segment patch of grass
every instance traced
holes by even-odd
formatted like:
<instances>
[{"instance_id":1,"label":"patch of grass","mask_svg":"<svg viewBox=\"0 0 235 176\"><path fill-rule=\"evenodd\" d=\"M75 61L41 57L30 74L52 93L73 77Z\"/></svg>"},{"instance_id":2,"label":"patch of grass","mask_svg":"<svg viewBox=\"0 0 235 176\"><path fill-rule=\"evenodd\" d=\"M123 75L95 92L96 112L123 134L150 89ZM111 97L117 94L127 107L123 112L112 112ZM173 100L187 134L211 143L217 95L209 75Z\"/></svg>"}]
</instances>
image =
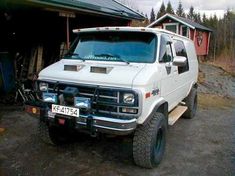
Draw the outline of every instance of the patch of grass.
<instances>
[{"instance_id":1,"label":"patch of grass","mask_svg":"<svg viewBox=\"0 0 235 176\"><path fill-rule=\"evenodd\" d=\"M199 106L204 107L215 107L220 108L233 107L235 103L235 99L228 98L215 95L205 94L200 93L199 95L198 93L199 105Z\"/></svg>"},{"instance_id":2,"label":"patch of grass","mask_svg":"<svg viewBox=\"0 0 235 176\"><path fill-rule=\"evenodd\" d=\"M215 62L207 62L207 64L215 66L219 68L225 72L229 75L233 76L234 78L235 76L235 62L228 63L222 62L218 62L219 61Z\"/></svg>"},{"instance_id":3,"label":"patch of grass","mask_svg":"<svg viewBox=\"0 0 235 176\"><path fill-rule=\"evenodd\" d=\"M202 83L205 82L205 73L204 73L200 71L199 72L198 79L198 83Z\"/></svg>"},{"instance_id":4,"label":"patch of grass","mask_svg":"<svg viewBox=\"0 0 235 176\"><path fill-rule=\"evenodd\" d=\"M235 73L231 73L231 76L234 77L235 77Z\"/></svg>"}]
</instances>

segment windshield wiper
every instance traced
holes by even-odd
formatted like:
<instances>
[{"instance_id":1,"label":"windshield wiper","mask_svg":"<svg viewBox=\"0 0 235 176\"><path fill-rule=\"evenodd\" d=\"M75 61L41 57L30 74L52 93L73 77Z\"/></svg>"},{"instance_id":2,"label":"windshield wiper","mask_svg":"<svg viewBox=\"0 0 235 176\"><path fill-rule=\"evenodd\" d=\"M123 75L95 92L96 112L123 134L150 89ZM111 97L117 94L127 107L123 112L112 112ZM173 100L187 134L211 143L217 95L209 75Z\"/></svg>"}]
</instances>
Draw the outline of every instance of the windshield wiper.
<instances>
[{"instance_id":1,"label":"windshield wiper","mask_svg":"<svg viewBox=\"0 0 235 176\"><path fill-rule=\"evenodd\" d=\"M126 60L122 58L119 58L119 59L129 65L131 63Z\"/></svg>"},{"instance_id":2,"label":"windshield wiper","mask_svg":"<svg viewBox=\"0 0 235 176\"><path fill-rule=\"evenodd\" d=\"M65 55L68 56L77 56L76 59L83 60L81 61L85 62L85 59L80 57L78 53L75 53L69 52Z\"/></svg>"},{"instance_id":3,"label":"windshield wiper","mask_svg":"<svg viewBox=\"0 0 235 176\"><path fill-rule=\"evenodd\" d=\"M95 55L95 57L104 57L108 58L106 57L115 58L119 59L119 60L124 62L129 65L130 63L126 60L122 58L118 55L104 54L98 54L100 55Z\"/></svg>"}]
</instances>

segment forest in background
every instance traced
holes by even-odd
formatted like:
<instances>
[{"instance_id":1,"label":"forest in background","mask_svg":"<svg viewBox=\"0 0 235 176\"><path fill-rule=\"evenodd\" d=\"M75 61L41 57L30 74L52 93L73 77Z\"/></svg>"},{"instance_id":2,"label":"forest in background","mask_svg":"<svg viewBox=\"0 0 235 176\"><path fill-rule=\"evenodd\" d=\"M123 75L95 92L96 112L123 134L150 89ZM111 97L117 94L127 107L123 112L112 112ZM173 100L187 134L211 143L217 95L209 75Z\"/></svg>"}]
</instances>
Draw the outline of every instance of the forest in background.
<instances>
[{"instance_id":1,"label":"forest in background","mask_svg":"<svg viewBox=\"0 0 235 176\"><path fill-rule=\"evenodd\" d=\"M165 5L163 2L158 12L154 11L153 7L149 14L143 14L140 10L136 10L146 17L146 20L142 22L137 21L133 21L132 26L146 26L162 16L167 13L173 14L178 16L187 18L198 23L203 25L213 30L210 41L210 46L209 53L205 61L210 62L214 64L222 67L226 70L235 73L235 13L228 9L222 18L218 18L215 13L213 16L208 17L204 14L202 15L194 10L194 6L191 6L188 13L185 12L183 5L181 1L179 1L177 9L173 9L170 1ZM123 0L122 2L128 6L137 9L135 4L130 0Z\"/></svg>"}]
</instances>

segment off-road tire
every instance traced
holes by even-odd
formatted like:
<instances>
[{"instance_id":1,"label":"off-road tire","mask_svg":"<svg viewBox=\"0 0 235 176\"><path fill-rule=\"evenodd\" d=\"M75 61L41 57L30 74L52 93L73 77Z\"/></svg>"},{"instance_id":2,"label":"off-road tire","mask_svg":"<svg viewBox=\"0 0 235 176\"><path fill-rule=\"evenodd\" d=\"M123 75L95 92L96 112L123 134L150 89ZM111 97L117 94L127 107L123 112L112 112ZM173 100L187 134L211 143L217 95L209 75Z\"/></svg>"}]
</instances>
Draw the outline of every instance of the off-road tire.
<instances>
[{"instance_id":1,"label":"off-road tire","mask_svg":"<svg viewBox=\"0 0 235 176\"><path fill-rule=\"evenodd\" d=\"M194 117L195 117L197 109L197 90L196 88L192 88L189 95L185 98L185 102L188 109L187 110L183 115L184 118L191 119Z\"/></svg>"},{"instance_id":2,"label":"off-road tire","mask_svg":"<svg viewBox=\"0 0 235 176\"><path fill-rule=\"evenodd\" d=\"M166 141L167 125L167 121L165 117L162 113L156 112L155 114L154 112L152 119L146 124L137 128L134 135L133 144L133 154L134 162L139 166L146 168L152 168L158 165L161 161L163 157L165 149Z\"/></svg>"},{"instance_id":3,"label":"off-road tire","mask_svg":"<svg viewBox=\"0 0 235 176\"><path fill-rule=\"evenodd\" d=\"M50 126L45 123L46 122L40 121L38 126L38 130L39 136L42 141L47 144L54 145L61 145L69 142L70 140L69 134L68 131L62 128L55 126Z\"/></svg>"}]
</instances>

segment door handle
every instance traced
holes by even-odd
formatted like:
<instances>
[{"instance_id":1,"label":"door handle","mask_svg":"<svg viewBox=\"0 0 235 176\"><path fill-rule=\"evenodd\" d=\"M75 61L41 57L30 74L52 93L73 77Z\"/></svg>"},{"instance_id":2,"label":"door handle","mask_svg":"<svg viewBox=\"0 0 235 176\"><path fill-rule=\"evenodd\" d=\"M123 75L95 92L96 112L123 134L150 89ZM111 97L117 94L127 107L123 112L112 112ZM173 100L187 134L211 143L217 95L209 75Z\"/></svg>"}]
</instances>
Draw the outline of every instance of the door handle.
<instances>
[{"instance_id":1,"label":"door handle","mask_svg":"<svg viewBox=\"0 0 235 176\"><path fill-rule=\"evenodd\" d=\"M171 68L172 66L170 62L169 62L165 64L166 69L167 68Z\"/></svg>"}]
</instances>

